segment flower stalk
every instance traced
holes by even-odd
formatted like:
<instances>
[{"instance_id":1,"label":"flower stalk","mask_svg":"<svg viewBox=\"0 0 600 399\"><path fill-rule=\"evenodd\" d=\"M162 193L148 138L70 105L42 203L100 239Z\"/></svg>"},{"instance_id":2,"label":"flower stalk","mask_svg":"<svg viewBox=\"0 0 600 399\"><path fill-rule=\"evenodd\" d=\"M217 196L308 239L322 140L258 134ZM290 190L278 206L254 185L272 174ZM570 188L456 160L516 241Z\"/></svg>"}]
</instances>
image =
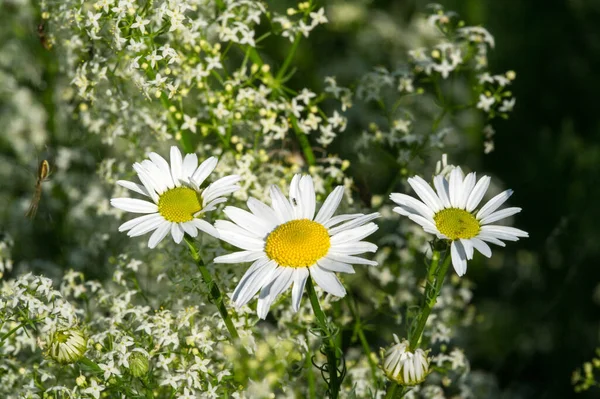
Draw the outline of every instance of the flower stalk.
<instances>
[{"instance_id":1,"label":"flower stalk","mask_svg":"<svg viewBox=\"0 0 600 399\"><path fill-rule=\"evenodd\" d=\"M203 280L207 287L209 298L216 306L220 315L223 320L228 331L233 340L239 340L239 335L224 303L224 298L221 291L213 279L211 274L195 247L192 239L187 234L184 238L187 245L201 275Z\"/></svg>"},{"instance_id":2,"label":"flower stalk","mask_svg":"<svg viewBox=\"0 0 600 399\"><path fill-rule=\"evenodd\" d=\"M416 325L409 333L409 346L411 350L417 349L427 321L430 315L432 310L436 303L449 267L451 258L448 254L449 251L445 251L444 258L440 266L441 255L439 251L434 250L428 272L424 295L424 300L420 310L416 319Z\"/></svg>"},{"instance_id":3,"label":"flower stalk","mask_svg":"<svg viewBox=\"0 0 600 399\"><path fill-rule=\"evenodd\" d=\"M338 346L335 339L335 332L329 324L325 315L320 306L318 297L313 285L312 278L307 278L306 287L317 322L322 333L323 344L321 349L327 358L327 364L321 367L322 375L328 386L328 394L331 399L338 399L340 388L343 378L344 371L338 370L338 354L342 356L342 351ZM329 378L324 377L326 372Z\"/></svg>"}]
</instances>

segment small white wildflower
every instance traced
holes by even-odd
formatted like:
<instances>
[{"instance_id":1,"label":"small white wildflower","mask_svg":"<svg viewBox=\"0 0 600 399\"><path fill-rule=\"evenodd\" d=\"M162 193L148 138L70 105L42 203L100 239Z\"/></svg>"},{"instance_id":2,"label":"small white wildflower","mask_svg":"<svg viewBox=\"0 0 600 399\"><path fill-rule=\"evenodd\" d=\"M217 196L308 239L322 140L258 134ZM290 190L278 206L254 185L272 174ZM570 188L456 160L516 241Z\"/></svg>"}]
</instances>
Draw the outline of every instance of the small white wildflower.
<instances>
[{"instance_id":1,"label":"small white wildflower","mask_svg":"<svg viewBox=\"0 0 600 399\"><path fill-rule=\"evenodd\" d=\"M488 96L484 94L480 94L479 101L477 104L477 108L481 109L486 112L489 112L490 108L495 102L495 98L492 96Z\"/></svg>"},{"instance_id":2,"label":"small white wildflower","mask_svg":"<svg viewBox=\"0 0 600 399\"><path fill-rule=\"evenodd\" d=\"M188 129L189 130L194 133L198 132L197 131L196 126L197 122L197 118L195 117L190 117L187 115L183 114L184 123L181 125L181 129L184 130Z\"/></svg>"},{"instance_id":3,"label":"small white wildflower","mask_svg":"<svg viewBox=\"0 0 600 399\"><path fill-rule=\"evenodd\" d=\"M99 385L94 378L91 381L91 386L81 391L84 393L88 394L92 396L96 399L99 399L102 392L105 388L105 386L103 385Z\"/></svg>"},{"instance_id":4,"label":"small white wildflower","mask_svg":"<svg viewBox=\"0 0 600 399\"><path fill-rule=\"evenodd\" d=\"M514 97L508 100L503 100L501 107L499 109L500 112L510 112L513 110L516 100Z\"/></svg>"}]
</instances>

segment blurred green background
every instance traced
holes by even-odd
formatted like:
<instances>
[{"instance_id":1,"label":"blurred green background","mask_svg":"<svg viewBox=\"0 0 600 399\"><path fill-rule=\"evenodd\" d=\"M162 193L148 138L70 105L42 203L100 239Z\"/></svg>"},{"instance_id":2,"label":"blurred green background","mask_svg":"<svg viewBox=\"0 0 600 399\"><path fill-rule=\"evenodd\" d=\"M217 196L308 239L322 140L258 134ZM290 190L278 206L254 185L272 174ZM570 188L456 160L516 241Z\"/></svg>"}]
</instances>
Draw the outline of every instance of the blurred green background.
<instances>
[{"instance_id":1,"label":"blurred green background","mask_svg":"<svg viewBox=\"0 0 600 399\"><path fill-rule=\"evenodd\" d=\"M482 24L496 37L496 47L490 54L490 68L493 72L516 71L517 79L512 88L517 98L516 109L509 120L494 120L496 151L484 156L479 135L481 124L473 128L469 145L449 150L452 162L497 177L516 192L511 203L524 209L516 219L516 226L529 232L530 237L497 252L490 263L477 262L470 266L468 276L475 282L474 301L481 315L480 323L459 335L473 369L487 370L498 377L497 396L505 398L594 398L600 395L597 389L576 396L570 382L571 371L593 356L594 349L600 345L600 228L600 114L597 97L600 92L600 2L579 0L543 2L508 0L442 1L446 9L455 10L471 25ZM342 81L358 77L379 64L393 68L402 49L407 50L413 44L408 27L415 13L425 10L425 2L381 1L327 2L325 8L352 5L346 11L360 11L359 16L346 24L332 24L316 30L309 41L304 41L295 60L299 69L291 85L319 87L324 76L335 75ZM81 252L65 253L61 248L62 239L76 240L64 246L74 247L78 238L70 234L77 226L77 219L64 213L78 200L65 193L55 193L41 211L41 218L21 232L32 238L28 243L17 242L14 253L15 263L42 258L60 265L89 264L88 277L100 277L108 255L100 246L94 251L82 246ZM23 78L48 111L52 106L51 78L57 74L55 62L38 42L36 17L15 19L10 23L3 23L20 13L16 8L20 2L0 1L2 54L14 43L25 55L42 80L38 82ZM61 146L77 148L85 141L87 148L69 163L73 173L79 173L83 185L90 177L105 151L99 144L90 145L80 131L53 131L55 121L45 121L49 132L47 144L51 150ZM3 135L1 179L12 179L11 192L26 197L34 184L33 174L11 166L11 160L19 159L6 143L13 139L4 131ZM6 186L2 183L1 229L11 230L19 221L24 201L12 202ZM371 40L378 37L365 26L384 29L387 22L395 26L395 46ZM357 115L351 113L348 131L343 140L348 141L360 133ZM290 43L281 41L280 45L265 50L274 60L282 59ZM12 113L5 98L11 93L0 90L6 101L0 101L0 116ZM0 67L13 71L18 61L3 59ZM336 148L343 156L350 156L341 142ZM28 167L33 172L36 156L41 159L45 155L36 153ZM358 182L363 178L362 171L352 168ZM118 242L106 242L106 248L118 248ZM281 2L274 6L284 10L290 3ZM390 181L380 181L379 186L386 188ZM5 170L17 171L18 179ZM52 213L51 224L43 218Z\"/></svg>"}]
</instances>

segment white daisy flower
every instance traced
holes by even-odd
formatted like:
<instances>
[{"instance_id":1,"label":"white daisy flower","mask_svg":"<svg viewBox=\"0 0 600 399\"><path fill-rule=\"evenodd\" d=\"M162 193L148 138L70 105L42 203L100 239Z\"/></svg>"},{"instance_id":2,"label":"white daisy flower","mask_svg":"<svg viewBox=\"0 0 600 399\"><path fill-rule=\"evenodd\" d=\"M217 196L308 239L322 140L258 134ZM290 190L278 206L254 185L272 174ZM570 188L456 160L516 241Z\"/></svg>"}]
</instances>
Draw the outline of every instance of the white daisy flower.
<instances>
[{"instance_id":1,"label":"white daisy flower","mask_svg":"<svg viewBox=\"0 0 600 399\"><path fill-rule=\"evenodd\" d=\"M451 241L451 254L453 266L459 276L465 275L467 267L467 260L472 259L475 248L486 257L491 257L491 250L486 241L500 246L506 246L501 240L516 241L521 237L529 237L527 232L512 227L489 224L520 212L522 208L512 207L496 211L514 193L510 189L498 194L477 211L476 210L488 188L490 183L490 177L484 176L476 181L476 173L470 173L465 177L461 169L457 167L450 172L448 180L441 174L434 177L435 190L419 175L407 180L422 201L404 194L392 193L389 198L400 206L393 209L397 213L406 216L423 227L426 232L434 234L439 238Z\"/></svg>"},{"instance_id":2,"label":"white daisy flower","mask_svg":"<svg viewBox=\"0 0 600 399\"><path fill-rule=\"evenodd\" d=\"M196 154L188 154L183 158L178 148L172 145L170 153L170 164L161 156L153 152L149 154L149 159L132 165L142 184L122 180L116 181L119 185L150 198L152 201L130 198L111 198L111 205L122 210L145 215L126 222L119 227L119 232L128 231L128 236L133 237L154 231L148 242L149 248L155 248L170 231L175 243L181 243L185 233L195 238L200 230L218 238L218 232L211 224L199 218L204 214L215 209L218 204L227 201L224 196L232 193L239 189L238 183L241 177L235 175L226 176L214 182L203 190L199 188L215 168L218 162L217 157L210 157L199 165Z\"/></svg>"},{"instance_id":3,"label":"white daisy flower","mask_svg":"<svg viewBox=\"0 0 600 399\"><path fill-rule=\"evenodd\" d=\"M221 239L244 250L215 258L214 263L234 263L253 262L233 293L233 300L237 307L245 306L260 289L257 310L258 316L264 319L276 297L292 285L292 306L294 311L298 310L306 281L309 276L326 292L341 298L347 293L334 272L355 273L351 264L377 265L376 262L356 256L365 252L375 252L378 246L361 240L379 229L372 221L380 214L349 214L333 216L343 197L344 189L341 185L333 189L315 217L316 200L313 179L309 176L295 175L290 184L289 201L275 185L270 190L272 208L254 198L250 198L247 203L251 213L235 207L225 207L224 212L233 222L218 220L215 224Z\"/></svg>"}]
</instances>

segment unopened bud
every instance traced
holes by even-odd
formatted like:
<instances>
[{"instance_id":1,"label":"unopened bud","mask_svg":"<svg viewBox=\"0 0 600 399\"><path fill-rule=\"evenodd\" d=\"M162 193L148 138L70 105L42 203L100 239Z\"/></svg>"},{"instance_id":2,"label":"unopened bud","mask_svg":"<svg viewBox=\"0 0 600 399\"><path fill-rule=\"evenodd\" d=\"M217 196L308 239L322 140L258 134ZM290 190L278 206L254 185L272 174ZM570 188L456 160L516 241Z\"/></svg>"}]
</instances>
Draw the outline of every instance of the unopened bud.
<instances>
[{"instance_id":1,"label":"unopened bud","mask_svg":"<svg viewBox=\"0 0 600 399\"><path fill-rule=\"evenodd\" d=\"M408 386L417 385L423 382L427 376L429 371L429 360L425 351L421 349L417 349L413 351L410 350L408 341L404 340L400 342L397 336L393 335L397 343L386 352L383 367L386 374L389 378L399 384Z\"/></svg>"},{"instance_id":2,"label":"unopened bud","mask_svg":"<svg viewBox=\"0 0 600 399\"><path fill-rule=\"evenodd\" d=\"M48 349L48 355L50 357L58 362L63 364L72 363L80 359L85 353L87 345L87 339L79 329L73 328L72 329L60 330L54 333L51 338Z\"/></svg>"},{"instance_id":3,"label":"unopened bud","mask_svg":"<svg viewBox=\"0 0 600 399\"><path fill-rule=\"evenodd\" d=\"M149 361L147 356L143 353L138 351L134 351L129 357L128 361L129 363L129 367L131 374L135 377L140 378L146 375L149 369Z\"/></svg>"}]
</instances>

